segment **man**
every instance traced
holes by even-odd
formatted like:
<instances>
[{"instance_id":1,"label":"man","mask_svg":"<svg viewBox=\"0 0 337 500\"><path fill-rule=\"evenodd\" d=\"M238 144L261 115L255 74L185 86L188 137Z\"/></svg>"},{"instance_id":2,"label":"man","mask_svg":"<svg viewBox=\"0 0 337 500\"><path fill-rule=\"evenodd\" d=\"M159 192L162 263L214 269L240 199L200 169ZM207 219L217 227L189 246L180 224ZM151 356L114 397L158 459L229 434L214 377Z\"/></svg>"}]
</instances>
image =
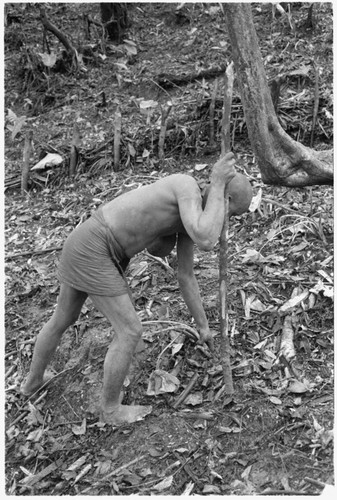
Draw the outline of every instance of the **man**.
<instances>
[{"instance_id":1,"label":"man","mask_svg":"<svg viewBox=\"0 0 337 500\"><path fill-rule=\"evenodd\" d=\"M65 330L76 321L88 295L100 312L110 321L115 333L105 359L101 408L101 421L114 425L135 422L151 412L151 406L127 406L120 403L121 390L135 350L142 333L142 326L133 306L123 273L131 257L146 248L153 254L164 257L177 245L178 279L182 295L195 321L200 334L200 340L212 348L212 337L202 304L198 286L193 270L193 247L195 243L201 250L210 251L217 242L224 222L224 191L227 184L229 195L229 215L240 214L248 209L253 194L247 178L235 172L235 162L233 153L228 153L213 166L210 182L202 194L195 179L185 174L175 174L161 179L154 183L126 193L99 208L95 214L74 230L66 240L61 256L58 275L61 285L56 310L38 335L29 374L21 389L23 394L30 395L38 390L45 382L44 375L47 366L58 345Z\"/></svg>"}]
</instances>

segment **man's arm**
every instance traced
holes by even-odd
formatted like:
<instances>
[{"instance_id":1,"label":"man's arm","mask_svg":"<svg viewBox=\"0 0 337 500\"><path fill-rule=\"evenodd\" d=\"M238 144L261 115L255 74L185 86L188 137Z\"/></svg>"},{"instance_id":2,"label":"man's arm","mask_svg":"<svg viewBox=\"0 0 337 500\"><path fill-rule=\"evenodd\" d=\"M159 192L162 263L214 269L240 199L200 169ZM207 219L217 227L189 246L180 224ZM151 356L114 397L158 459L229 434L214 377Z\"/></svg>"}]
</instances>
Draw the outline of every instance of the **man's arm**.
<instances>
[{"instance_id":1,"label":"man's arm","mask_svg":"<svg viewBox=\"0 0 337 500\"><path fill-rule=\"evenodd\" d=\"M208 251L212 249L217 242L223 226L224 218L224 193L226 185L232 180L235 175L234 166L235 162L233 153L228 153L213 166L210 182L210 186L206 203L204 209L202 207L202 200L200 191L195 181L191 179L190 183L178 187L177 192L177 199L182 222L187 232L193 241L197 244L200 249Z\"/></svg>"},{"instance_id":2,"label":"man's arm","mask_svg":"<svg viewBox=\"0 0 337 500\"><path fill-rule=\"evenodd\" d=\"M183 298L189 310L195 321L200 334L200 340L207 343L211 350L213 349L213 341L211 333L209 329L208 321L202 304L198 283L195 276L193 268L193 253L194 255L193 242L189 236L179 233L177 241L178 277L179 284Z\"/></svg>"}]
</instances>

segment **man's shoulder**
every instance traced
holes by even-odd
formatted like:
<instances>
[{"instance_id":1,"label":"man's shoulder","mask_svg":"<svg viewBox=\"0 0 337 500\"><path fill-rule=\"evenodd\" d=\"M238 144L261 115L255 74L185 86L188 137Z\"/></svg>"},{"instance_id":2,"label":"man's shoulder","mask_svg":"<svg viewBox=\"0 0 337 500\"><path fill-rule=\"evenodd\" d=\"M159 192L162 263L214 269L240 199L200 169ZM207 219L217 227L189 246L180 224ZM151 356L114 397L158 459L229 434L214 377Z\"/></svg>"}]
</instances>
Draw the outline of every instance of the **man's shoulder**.
<instances>
[{"instance_id":1,"label":"man's shoulder","mask_svg":"<svg viewBox=\"0 0 337 500\"><path fill-rule=\"evenodd\" d=\"M164 178L163 179L163 180L170 184L173 188L178 190L185 189L198 188L198 185L196 180L191 176L187 174L181 173L175 173L177 174L172 174Z\"/></svg>"}]
</instances>

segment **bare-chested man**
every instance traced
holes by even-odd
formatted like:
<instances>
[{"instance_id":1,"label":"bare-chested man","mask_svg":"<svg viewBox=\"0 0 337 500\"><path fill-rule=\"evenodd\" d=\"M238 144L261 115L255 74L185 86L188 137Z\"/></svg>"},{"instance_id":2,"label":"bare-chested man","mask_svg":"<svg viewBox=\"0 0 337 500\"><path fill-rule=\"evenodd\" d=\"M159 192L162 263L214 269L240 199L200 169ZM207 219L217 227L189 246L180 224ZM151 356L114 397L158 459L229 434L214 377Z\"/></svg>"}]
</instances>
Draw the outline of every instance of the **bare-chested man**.
<instances>
[{"instance_id":1,"label":"bare-chested man","mask_svg":"<svg viewBox=\"0 0 337 500\"><path fill-rule=\"evenodd\" d=\"M252 194L251 186L246 177L234 171L235 162L233 153L228 153L213 166L209 185L202 193L196 181L190 176L183 174L174 174L119 196L99 209L94 215L74 230L66 240L62 253L58 273L61 284L57 306L54 313L38 335L29 374L21 389L23 394L30 395L38 390L43 384L45 371L66 329L76 321L88 295L99 311L110 321L115 333L105 359L101 408L101 421L116 425L139 420L152 411L150 406L123 406L119 400L124 380L128 372L134 352L142 334L142 326L133 306L124 277L124 271L131 257L145 249L157 256L166 256L177 245L178 279L182 295L195 322L200 335L200 341L208 344L212 348L212 337L202 303L198 286L193 269L193 247L195 243L201 250L210 251L217 242L224 222L224 190L227 184L229 192L229 215L238 215L246 211L250 205Z\"/></svg>"}]
</instances>

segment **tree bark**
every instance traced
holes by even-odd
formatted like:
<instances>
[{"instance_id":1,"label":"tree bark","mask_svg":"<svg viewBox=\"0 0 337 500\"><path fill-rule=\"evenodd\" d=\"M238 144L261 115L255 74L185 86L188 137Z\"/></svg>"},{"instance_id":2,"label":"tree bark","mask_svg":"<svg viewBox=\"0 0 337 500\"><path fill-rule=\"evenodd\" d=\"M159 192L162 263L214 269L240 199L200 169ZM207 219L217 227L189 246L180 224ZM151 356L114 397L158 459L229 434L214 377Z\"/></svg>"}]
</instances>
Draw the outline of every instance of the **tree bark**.
<instances>
[{"instance_id":1,"label":"tree bark","mask_svg":"<svg viewBox=\"0 0 337 500\"><path fill-rule=\"evenodd\" d=\"M256 33L250 4L238 3L227 3L223 5L227 21L227 26L232 47L232 54L238 77L239 85L250 142L261 172L263 182L267 184L300 187L318 184L333 184L333 151L315 151L297 142L287 135L279 123L275 112L269 89Z\"/></svg>"},{"instance_id":2,"label":"tree bark","mask_svg":"<svg viewBox=\"0 0 337 500\"><path fill-rule=\"evenodd\" d=\"M124 3L100 3L101 15L102 22L106 29L110 40L120 43L122 37L125 31L129 25L127 11L127 5Z\"/></svg>"}]
</instances>

